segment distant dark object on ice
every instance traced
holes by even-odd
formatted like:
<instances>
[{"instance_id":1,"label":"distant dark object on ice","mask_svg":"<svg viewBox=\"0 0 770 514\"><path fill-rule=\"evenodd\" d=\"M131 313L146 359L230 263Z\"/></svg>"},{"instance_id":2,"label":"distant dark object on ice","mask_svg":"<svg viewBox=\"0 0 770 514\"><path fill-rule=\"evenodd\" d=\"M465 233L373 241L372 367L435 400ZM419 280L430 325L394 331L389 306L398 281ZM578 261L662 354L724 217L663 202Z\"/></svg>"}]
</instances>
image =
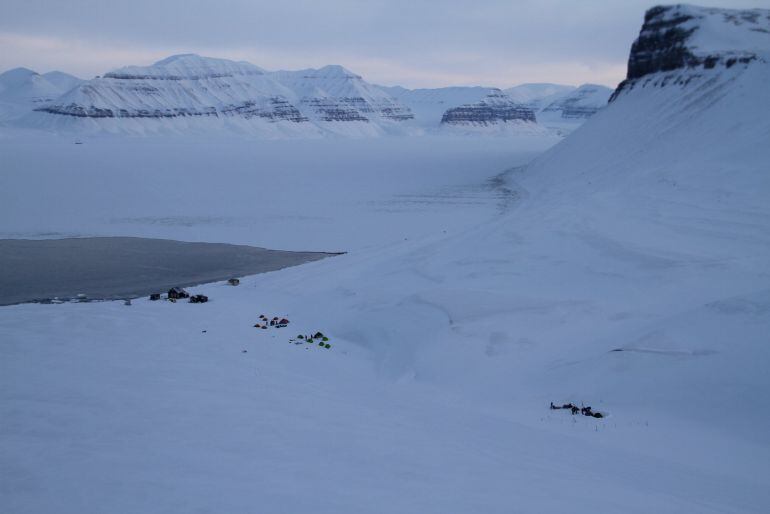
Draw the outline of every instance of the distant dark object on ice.
<instances>
[{"instance_id":1,"label":"distant dark object on ice","mask_svg":"<svg viewBox=\"0 0 770 514\"><path fill-rule=\"evenodd\" d=\"M152 293L149 298L152 301L157 301L161 299L161 294L159 293Z\"/></svg>"},{"instance_id":2,"label":"distant dark object on ice","mask_svg":"<svg viewBox=\"0 0 770 514\"><path fill-rule=\"evenodd\" d=\"M585 416L597 418L604 418L605 416L600 412L594 412L590 406L580 407L575 406L571 403L567 403L560 406L555 405L551 401L550 406L550 410L566 409L570 410L572 415L577 415L575 414L580 413Z\"/></svg>"},{"instance_id":3,"label":"distant dark object on ice","mask_svg":"<svg viewBox=\"0 0 770 514\"><path fill-rule=\"evenodd\" d=\"M190 297L189 303L205 303L208 301L208 297L204 295L200 294L198 294Z\"/></svg>"},{"instance_id":4,"label":"distant dark object on ice","mask_svg":"<svg viewBox=\"0 0 770 514\"><path fill-rule=\"evenodd\" d=\"M172 287L168 292L168 298L176 300L177 299L189 298L190 296L188 292L183 289L179 287Z\"/></svg>"},{"instance_id":5,"label":"distant dark object on ice","mask_svg":"<svg viewBox=\"0 0 770 514\"><path fill-rule=\"evenodd\" d=\"M124 305L129 306L133 305L132 304L131 299L127 299L124 301Z\"/></svg>"},{"instance_id":6,"label":"distant dark object on ice","mask_svg":"<svg viewBox=\"0 0 770 514\"><path fill-rule=\"evenodd\" d=\"M240 284L240 280L237 278L232 278L228 279L227 283L232 286L236 286Z\"/></svg>"}]
</instances>

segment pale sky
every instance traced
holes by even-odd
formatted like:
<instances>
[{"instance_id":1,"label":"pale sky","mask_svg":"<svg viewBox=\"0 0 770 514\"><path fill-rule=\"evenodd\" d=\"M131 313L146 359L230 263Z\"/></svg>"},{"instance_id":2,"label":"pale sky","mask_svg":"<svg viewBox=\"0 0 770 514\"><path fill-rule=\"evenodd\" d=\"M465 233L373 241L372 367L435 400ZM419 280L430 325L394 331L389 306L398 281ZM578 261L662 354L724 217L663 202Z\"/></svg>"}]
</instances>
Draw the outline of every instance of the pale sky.
<instances>
[{"instance_id":1,"label":"pale sky","mask_svg":"<svg viewBox=\"0 0 770 514\"><path fill-rule=\"evenodd\" d=\"M172 54L190 53L248 61L270 70L316 67L339 63L373 83L411 87L436 87L452 85L478 85L506 87L526 82L551 82L568 84L597 83L613 87L624 77L628 51L641 26L644 11L656 3L637 0L294 0L0 0L0 72L20 65L42 72L61 70L87 79L124 65L147 65ZM770 0L701 0L698 4L734 8L770 7Z\"/></svg>"}]
</instances>

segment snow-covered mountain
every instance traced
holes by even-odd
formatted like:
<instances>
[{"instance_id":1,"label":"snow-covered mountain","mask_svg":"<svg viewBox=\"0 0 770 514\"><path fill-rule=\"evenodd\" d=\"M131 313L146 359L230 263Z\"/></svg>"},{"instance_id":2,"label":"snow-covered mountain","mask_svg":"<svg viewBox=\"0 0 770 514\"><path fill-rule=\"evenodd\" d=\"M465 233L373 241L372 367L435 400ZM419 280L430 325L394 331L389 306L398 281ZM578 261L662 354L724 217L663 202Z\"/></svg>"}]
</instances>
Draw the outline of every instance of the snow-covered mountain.
<instances>
[{"instance_id":1,"label":"snow-covered mountain","mask_svg":"<svg viewBox=\"0 0 770 514\"><path fill-rule=\"evenodd\" d=\"M463 105L474 104L482 101L485 97L497 93L498 89L477 86L473 87L453 87L418 89L411 90L401 87L384 87L380 87L398 101L410 108L414 115L416 123L427 128L439 126L445 113L450 109Z\"/></svg>"},{"instance_id":2,"label":"snow-covered mountain","mask_svg":"<svg viewBox=\"0 0 770 514\"><path fill-rule=\"evenodd\" d=\"M53 100L74 87L82 81L76 77L62 72L54 71L42 75L27 68L16 68L0 74L0 121L16 118L37 107Z\"/></svg>"},{"instance_id":3,"label":"snow-covered mountain","mask_svg":"<svg viewBox=\"0 0 770 514\"><path fill-rule=\"evenodd\" d=\"M333 65L317 69L310 69L295 71L281 71L273 73L271 77L291 90L299 102L303 111L313 118L328 122L367 121L377 120L406 121L414 118L409 108L395 100L381 89L366 82L361 77L338 65Z\"/></svg>"},{"instance_id":4,"label":"snow-covered mountain","mask_svg":"<svg viewBox=\"0 0 770 514\"><path fill-rule=\"evenodd\" d=\"M548 104L541 110L539 114L557 114L564 119L575 119L584 120L589 118L606 105L613 91L613 90L605 86L589 84L585 84L570 92L556 100Z\"/></svg>"},{"instance_id":5,"label":"snow-covered mountain","mask_svg":"<svg viewBox=\"0 0 770 514\"><path fill-rule=\"evenodd\" d=\"M545 83L547 84L525 84L504 90L508 96L534 110L539 124L563 133L569 133L577 128L600 109L605 106L613 90L602 85L585 84L578 87Z\"/></svg>"},{"instance_id":6,"label":"snow-covered mountain","mask_svg":"<svg viewBox=\"0 0 770 514\"><path fill-rule=\"evenodd\" d=\"M535 125L537 113L553 103L551 117L560 117L559 106L552 100L583 90L552 84L528 84L505 91L484 87L455 87L409 90L404 88L375 86L349 70L337 65L294 71L267 71L250 63L184 54L169 57L149 66L126 66L85 82L57 71L43 76L28 72L8 72L8 83L13 82L16 94L35 98L34 102L13 100L13 110L17 125L51 130L128 133L188 133L227 129L269 138L294 137L321 137L325 135L372 136L387 134L445 133L467 132L486 134L543 131L543 127ZM584 120L573 116L564 116L575 126ZM12 80L15 74L27 76L27 81Z\"/></svg>"},{"instance_id":7,"label":"snow-covered mountain","mask_svg":"<svg viewBox=\"0 0 770 514\"><path fill-rule=\"evenodd\" d=\"M329 66L316 70L267 72L253 64L186 54L173 56L146 67L130 66L116 70L82 84L66 94L39 108L24 121L35 126L123 132L178 132L230 128L269 137L294 136L320 136L326 133L338 133L348 135L375 135L398 130L401 123L412 118L411 112L384 92L340 66Z\"/></svg>"},{"instance_id":8,"label":"snow-covered mountain","mask_svg":"<svg viewBox=\"0 0 770 514\"><path fill-rule=\"evenodd\" d=\"M510 123L536 123L534 110L516 102L499 90L494 90L477 102L462 105L448 109L442 116L441 124L456 126L460 125L481 126Z\"/></svg>"},{"instance_id":9,"label":"snow-covered mountain","mask_svg":"<svg viewBox=\"0 0 770 514\"><path fill-rule=\"evenodd\" d=\"M502 90L507 95L517 102L527 106L538 112L552 103L574 91L576 86L545 83L527 83Z\"/></svg>"},{"instance_id":10,"label":"snow-covered mountain","mask_svg":"<svg viewBox=\"0 0 770 514\"><path fill-rule=\"evenodd\" d=\"M627 79L617 90L610 104L528 168L516 181L529 192L528 207L515 213L519 219L551 218L539 233L561 233L559 238L539 237L541 247L570 243L575 285L583 278L589 288L607 288L598 297L620 300L614 308L629 312L633 303L659 311L657 319L610 330L605 338L587 336L586 343L596 357L582 363L582 378L566 377L566 388L578 387L590 394L681 417L740 438L753 439L768 427L767 399L754 393L768 388L770 305L770 176L767 172L770 155L770 11L716 9L681 5L651 8L630 54ZM715 405L729 406L729 420L709 415Z\"/></svg>"},{"instance_id":11,"label":"snow-covered mountain","mask_svg":"<svg viewBox=\"0 0 770 514\"><path fill-rule=\"evenodd\" d=\"M606 104L613 90L607 87L587 84L579 87L546 83L538 84L521 84L505 90L482 87L454 87L410 90L400 87L380 87L386 92L409 107L415 116L415 124L427 128L464 126L468 128L499 127L514 119L530 123L532 119L531 111L540 127L555 129L561 133L571 132Z\"/></svg>"}]
</instances>

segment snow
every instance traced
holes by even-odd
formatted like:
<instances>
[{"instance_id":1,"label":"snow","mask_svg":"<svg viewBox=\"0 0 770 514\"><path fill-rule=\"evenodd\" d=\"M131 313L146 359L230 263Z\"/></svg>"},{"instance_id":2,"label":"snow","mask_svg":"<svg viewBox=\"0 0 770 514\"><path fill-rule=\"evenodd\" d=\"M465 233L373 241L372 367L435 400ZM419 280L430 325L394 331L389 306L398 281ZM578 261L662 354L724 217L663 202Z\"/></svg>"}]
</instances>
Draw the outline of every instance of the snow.
<instances>
[{"instance_id":1,"label":"snow","mask_svg":"<svg viewBox=\"0 0 770 514\"><path fill-rule=\"evenodd\" d=\"M460 227L480 223L498 209L499 195L487 179L512 166L522 165L560 139L553 134L536 134L515 139L443 137L263 141L229 136L132 138L114 136L80 137L81 145L73 144L75 139L34 132L0 131L0 154L5 156L4 173L0 175L0 238L120 235L248 244L276 249L333 251L352 250L376 244L391 243L445 228L447 209L461 209Z\"/></svg>"},{"instance_id":2,"label":"snow","mask_svg":"<svg viewBox=\"0 0 770 514\"><path fill-rule=\"evenodd\" d=\"M544 83L528 83L512 87L504 90L505 93L517 102L528 105L539 110L570 93L576 89L575 86Z\"/></svg>"},{"instance_id":3,"label":"snow","mask_svg":"<svg viewBox=\"0 0 770 514\"><path fill-rule=\"evenodd\" d=\"M0 473L5 477L1 503L9 512L459 512L767 512L770 501L770 379L770 202L770 145L770 65L759 60L743 66L719 67L658 86L639 81L561 142L550 132L505 139L452 137L255 141L245 138L145 138L91 137L75 146L71 138L0 129L0 231L4 236L129 235L252 244L280 249L349 250L347 255L243 279L237 288L217 283L194 288L212 300L203 305L146 301L14 306L0 309ZM600 420L547 409L550 402L585 402L608 416ZM289 339L318 329L331 336L331 349L289 343ZM290 318L289 328L263 331L252 327L260 313Z\"/></svg>"},{"instance_id":4,"label":"snow","mask_svg":"<svg viewBox=\"0 0 770 514\"><path fill-rule=\"evenodd\" d=\"M263 139L361 137L434 134L512 137L551 130L557 135L565 134L580 125L585 117L560 117L557 112L558 100L575 101L568 92L585 96L585 89L551 84L527 84L501 92L498 88L464 87L408 90L404 88L377 86L339 65L293 71L267 71L247 62L205 57L193 54L182 54L168 57L149 66L126 66L85 82L58 71L41 76L30 70L18 71L26 77L35 76L44 86L30 84L29 79L14 85L15 96L0 94L0 121L18 127L60 133L91 135L110 133L144 136L183 134L190 135L216 135L224 130ZM449 109L483 103L523 103L539 112L551 105L541 127L495 121L479 128L468 122L461 128L441 124L443 116ZM36 102L20 101L20 97L34 97ZM11 80L12 72L7 72L7 81Z\"/></svg>"},{"instance_id":5,"label":"snow","mask_svg":"<svg viewBox=\"0 0 770 514\"><path fill-rule=\"evenodd\" d=\"M46 80L57 87L62 92L67 92L84 81L82 79L66 73L58 71L53 71L42 74L42 75Z\"/></svg>"},{"instance_id":6,"label":"snow","mask_svg":"<svg viewBox=\"0 0 770 514\"><path fill-rule=\"evenodd\" d=\"M590 84L585 84L565 94L560 95L553 101L544 104L537 113L538 123L546 127L565 133L569 133L575 130L589 118L593 116L601 109L605 107L613 91L605 86Z\"/></svg>"},{"instance_id":7,"label":"snow","mask_svg":"<svg viewBox=\"0 0 770 514\"><path fill-rule=\"evenodd\" d=\"M670 20L685 16L693 18L681 24L681 29L694 31L688 38L686 48L695 55L705 57L716 54L739 53L756 53L768 55L770 46L770 9L749 9L743 10L699 7L680 3L664 14L662 21Z\"/></svg>"},{"instance_id":8,"label":"snow","mask_svg":"<svg viewBox=\"0 0 770 514\"><path fill-rule=\"evenodd\" d=\"M397 100L410 108L415 115L415 123L428 128L435 128L439 126L443 115L448 109L462 105L477 103L489 95L495 93L497 89L478 86L474 87L451 87L428 89L418 89L410 90L399 87L391 88L383 88Z\"/></svg>"},{"instance_id":9,"label":"snow","mask_svg":"<svg viewBox=\"0 0 770 514\"><path fill-rule=\"evenodd\" d=\"M107 73L104 77L146 78L167 80L171 77L190 79L219 78L243 75L262 75L266 71L248 62L236 62L224 59L205 57L194 54L181 54L171 56L146 67L134 66L123 67Z\"/></svg>"},{"instance_id":10,"label":"snow","mask_svg":"<svg viewBox=\"0 0 770 514\"><path fill-rule=\"evenodd\" d=\"M47 74L43 75L26 68L16 68L0 74L0 123L20 117L27 113L32 109L54 99L72 87L70 79L79 80L66 74L56 75Z\"/></svg>"}]
</instances>

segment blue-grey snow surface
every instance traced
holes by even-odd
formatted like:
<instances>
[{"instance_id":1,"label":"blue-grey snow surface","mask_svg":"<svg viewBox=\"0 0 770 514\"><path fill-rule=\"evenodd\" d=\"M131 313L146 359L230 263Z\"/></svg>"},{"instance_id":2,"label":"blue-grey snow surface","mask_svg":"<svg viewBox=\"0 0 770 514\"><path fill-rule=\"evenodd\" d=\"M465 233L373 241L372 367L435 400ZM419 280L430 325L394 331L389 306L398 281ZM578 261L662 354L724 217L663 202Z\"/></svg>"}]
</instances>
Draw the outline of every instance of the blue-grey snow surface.
<instances>
[{"instance_id":1,"label":"blue-grey snow surface","mask_svg":"<svg viewBox=\"0 0 770 514\"><path fill-rule=\"evenodd\" d=\"M770 88L770 65L761 53L754 61L655 72L626 87L612 103L570 136L521 167L555 141L540 133L511 139L445 138L267 142L94 138L76 146L68 139L3 131L0 155L9 156L0 178L0 233L42 237L65 233L135 235L254 244L274 248L350 249L346 255L244 279L238 288L215 283L193 289L213 299L207 305L153 302L10 306L0 309L0 501L4 512L179 512L456 513L483 512L766 513L770 508L770 179ZM599 420L548 408L551 401L590 405L607 416ZM289 328L265 330L254 328L260 314L290 318ZM331 340L329 349L296 338L320 330ZM703 34L731 17L706 10Z\"/></svg>"}]
</instances>

